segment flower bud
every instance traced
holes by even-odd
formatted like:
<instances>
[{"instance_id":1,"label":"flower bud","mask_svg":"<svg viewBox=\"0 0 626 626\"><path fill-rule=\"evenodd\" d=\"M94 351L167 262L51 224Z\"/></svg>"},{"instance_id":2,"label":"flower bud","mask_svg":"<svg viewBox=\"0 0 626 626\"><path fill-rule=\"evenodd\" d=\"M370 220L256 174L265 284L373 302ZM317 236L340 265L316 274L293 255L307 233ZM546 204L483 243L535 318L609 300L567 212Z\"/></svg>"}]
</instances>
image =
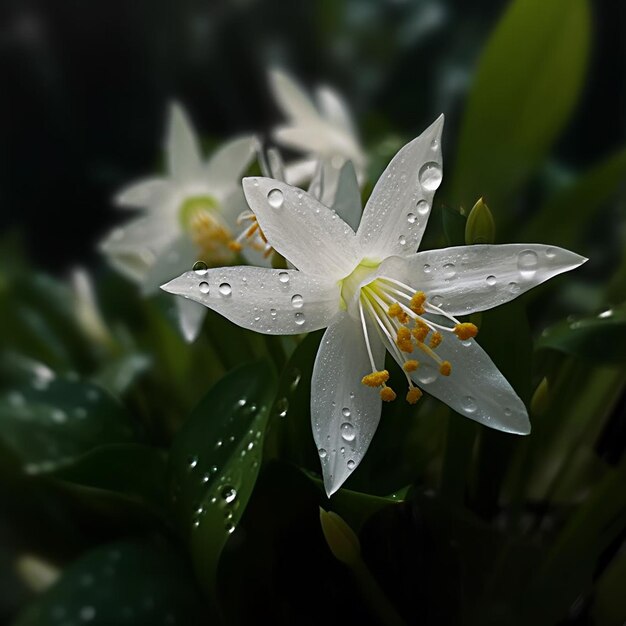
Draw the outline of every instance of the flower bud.
<instances>
[{"instance_id":1,"label":"flower bud","mask_svg":"<svg viewBox=\"0 0 626 626\"><path fill-rule=\"evenodd\" d=\"M536 389L531 400L530 408L532 416L541 416L546 412L549 402L549 387L547 378L545 376L539 384Z\"/></svg>"},{"instance_id":2,"label":"flower bud","mask_svg":"<svg viewBox=\"0 0 626 626\"><path fill-rule=\"evenodd\" d=\"M354 532L340 516L333 512L328 512L320 508L320 520L323 533L329 547L336 559L349 566L354 564L360 560L360 543L358 537Z\"/></svg>"},{"instance_id":3,"label":"flower bud","mask_svg":"<svg viewBox=\"0 0 626 626\"><path fill-rule=\"evenodd\" d=\"M465 241L467 245L478 244L490 244L495 242L495 222L492 213L481 197L476 203L470 212L466 222L465 235Z\"/></svg>"}]
</instances>

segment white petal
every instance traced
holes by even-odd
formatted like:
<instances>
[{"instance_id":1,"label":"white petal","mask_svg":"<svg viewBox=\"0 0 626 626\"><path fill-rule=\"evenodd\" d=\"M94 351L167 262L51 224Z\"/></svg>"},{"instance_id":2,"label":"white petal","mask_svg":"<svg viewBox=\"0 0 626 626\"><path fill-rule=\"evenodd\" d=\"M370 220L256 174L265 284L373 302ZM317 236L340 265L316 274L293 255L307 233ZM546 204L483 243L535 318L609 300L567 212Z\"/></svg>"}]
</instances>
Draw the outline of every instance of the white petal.
<instances>
[{"instance_id":1,"label":"white petal","mask_svg":"<svg viewBox=\"0 0 626 626\"><path fill-rule=\"evenodd\" d=\"M240 184L240 179L250 164L254 155L257 142L256 138L252 136L247 136L234 139L222 145L211 157L205 167L205 177L211 187L219 188L232 187Z\"/></svg>"},{"instance_id":2,"label":"white petal","mask_svg":"<svg viewBox=\"0 0 626 626\"><path fill-rule=\"evenodd\" d=\"M174 299L176 303L180 328L185 339L188 343L192 343L197 338L206 314L206 308L198 303L188 299L179 297Z\"/></svg>"},{"instance_id":3,"label":"white petal","mask_svg":"<svg viewBox=\"0 0 626 626\"><path fill-rule=\"evenodd\" d=\"M172 103L170 107L170 116L165 148L167 157L168 169L173 178L179 181L191 180L197 177L201 168L201 154L199 144L190 121L186 113L178 103Z\"/></svg>"},{"instance_id":4,"label":"white petal","mask_svg":"<svg viewBox=\"0 0 626 626\"><path fill-rule=\"evenodd\" d=\"M344 164L339 173L334 200L332 207L343 220L351 226L355 232L358 228L362 212L361 196L355 170L351 160Z\"/></svg>"},{"instance_id":5,"label":"white petal","mask_svg":"<svg viewBox=\"0 0 626 626\"><path fill-rule=\"evenodd\" d=\"M279 270L239 266L211 269L202 274L192 271L184 274L162 286L164 290L199 302L216 311L240 326L266 334L298 334L326 327L340 309L340 287L334 282L307 275L296 270Z\"/></svg>"},{"instance_id":6,"label":"white petal","mask_svg":"<svg viewBox=\"0 0 626 626\"><path fill-rule=\"evenodd\" d=\"M312 179L316 171L318 161L314 158L308 158L300 160L294 161L287 165L285 169L285 175L284 180L289 184L296 186L300 186L306 181Z\"/></svg>"},{"instance_id":7,"label":"white petal","mask_svg":"<svg viewBox=\"0 0 626 626\"><path fill-rule=\"evenodd\" d=\"M328 328L323 337L315 362L312 379L311 404L312 428L322 467L326 491L329 496L339 489L361 461L367 450L378 425L381 412L381 402L379 390L364 386L360 379L372 371L365 345L362 329L359 323L346 314ZM373 329L369 334L376 367L380 370L384 367L385 348Z\"/></svg>"},{"instance_id":8,"label":"white petal","mask_svg":"<svg viewBox=\"0 0 626 626\"><path fill-rule=\"evenodd\" d=\"M323 116L335 126L344 130L351 135L356 136L354 123L348 107L339 94L330 88L325 86L321 86L316 91L317 100Z\"/></svg>"},{"instance_id":9,"label":"white petal","mask_svg":"<svg viewBox=\"0 0 626 626\"><path fill-rule=\"evenodd\" d=\"M198 251L190 238L185 235L180 235L165 248L157 254L154 262L147 273L142 282L142 293L145 295L150 295L157 292L162 284L174 278L192 267L197 259Z\"/></svg>"},{"instance_id":10,"label":"white petal","mask_svg":"<svg viewBox=\"0 0 626 626\"><path fill-rule=\"evenodd\" d=\"M586 259L565 249L541 244L505 244L501 245L486 245L464 246L421 252L407 259L404 267L389 258L389 267L398 267L399 273L398 280L410 281L410 285L425 291L429 299L452 315L463 315L492 308L509 301L534 287L559 274L580 266Z\"/></svg>"},{"instance_id":11,"label":"white petal","mask_svg":"<svg viewBox=\"0 0 626 626\"><path fill-rule=\"evenodd\" d=\"M516 434L530 434L530 425L526 407L483 349L473 340L462 342L455 336L446 335L436 352L442 359L451 362L452 370L449 376L441 376L435 362L417 350L412 354L420 361L420 366L411 376L415 383L422 389L445 403L462 415L494 429Z\"/></svg>"},{"instance_id":12,"label":"white petal","mask_svg":"<svg viewBox=\"0 0 626 626\"><path fill-rule=\"evenodd\" d=\"M169 201L171 194L171 185L167 180L160 178L149 178L134 183L124 188L116 195L115 200L116 204L123 207L140 208L147 208L165 202Z\"/></svg>"},{"instance_id":13,"label":"white petal","mask_svg":"<svg viewBox=\"0 0 626 626\"><path fill-rule=\"evenodd\" d=\"M334 143L341 144L341 139L336 136L341 136L341 133L327 124L314 122L309 124L296 126L279 126L273 131L272 136L277 143L292 149L315 153L326 157L338 151L335 148Z\"/></svg>"},{"instance_id":14,"label":"white petal","mask_svg":"<svg viewBox=\"0 0 626 626\"><path fill-rule=\"evenodd\" d=\"M355 234L347 224L332 211L304 191L272 179L255 177L243 179L243 187L248 203L256 215L260 226L271 245L297 268L310 274L327 275L338 280L348 275L359 261Z\"/></svg>"},{"instance_id":15,"label":"white petal","mask_svg":"<svg viewBox=\"0 0 626 626\"><path fill-rule=\"evenodd\" d=\"M443 114L417 138L405 146L397 153L379 179L365 207L357 235L361 244L368 252L368 257L381 260L390 255L406 255L414 253L418 247L425 229L432 204L434 193L441 181L442 175L441 137L444 119Z\"/></svg>"},{"instance_id":16,"label":"white petal","mask_svg":"<svg viewBox=\"0 0 626 626\"><path fill-rule=\"evenodd\" d=\"M285 115L293 120L304 121L318 118L319 114L305 91L298 85L296 81L283 71L275 68L269 71L270 87L275 99Z\"/></svg>"},{"instance_id":17,"label":"white petal","mask_svg":"<svg viewBox=\"0 0 626 626\"><path fill-rule=\"evenodd\" d=\"M175 220L164 220L150 215L129 221L126 225L114 228L100 245L101 250L106 253L115 252L139 253L145 249L161 249L171 241L176 235Z\"/></svg>"}]
</instances>

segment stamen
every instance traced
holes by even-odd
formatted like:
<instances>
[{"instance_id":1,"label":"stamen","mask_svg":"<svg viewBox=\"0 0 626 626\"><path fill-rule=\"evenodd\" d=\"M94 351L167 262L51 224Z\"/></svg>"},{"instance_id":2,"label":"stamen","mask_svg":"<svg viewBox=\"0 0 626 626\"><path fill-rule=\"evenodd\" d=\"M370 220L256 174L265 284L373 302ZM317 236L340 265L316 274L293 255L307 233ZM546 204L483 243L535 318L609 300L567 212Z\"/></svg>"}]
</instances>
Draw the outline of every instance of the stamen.
<instances>
[{"instance_id":1,"label":"stamen","mask_svg":"<svg viewBox=\"0 0 626 626\"><path fill-rule=\"evenodd\" d=\"M380 390L380 396L382 400L386 402L390 402L396 399L396 394L391 387L385 386Z\"/></svg>"},{"instance_id":2,"label":"stamen","mask_svg":"<svg viewBox=\"0 0 626 626\"><path fill-rule=\"evenodd\" d=\"M410 354L414 351L414 347L413 343L411 339L411 332L408 328L404 326L400 326L397 331L396 345L403 351Z\"/></svg>"},{"instance_id":3,"label":"stamen","mask_svg":"<svg viewBox=\"0 0 626 626\"><path fill-rule=\"evenodd\" d=\"M441 344L442 340L442 334L437 331L432 334L429 345L430 345L431 350L437 347Z\"/></svg>"},{"instance_id":4,"label":"stamen","mask_svg":"<svg viewBox=\"0 0 626 626\"><path fill-rule=\"evenodd\" d=\"M403 364L403 369L407 372L411 372L416 371L419 366L419 362L416 360L408 360Z\"/></svg>"},{"instance_id":5,"label":"stamen","mask_svg":"<svg viewBox=\"0 0 626 626\"><path fill-rule=\"evenodd\" d=\"M416 404L418 400L422 397L423 393L419 388L415 386L411 386L408 391L406 397L406 401L410 404Z\"/></svg>"},{"instance_id":6,"label":"stamen","mask_svg":"<svg viewBox=\"0 0 626 626\"><path fill-rule=\"evenodd\" d=\"M478 328L472 323L457 323L454 328L453 333L461 340L465 340L476 337L478 332Z\"/></svg>"},{"instance_id":7,"label":"stamen","mask_svg":"<svg viewBox=\"0 0 626 626\"><path fill-rule=\"evenodd\" d=\"M248 227L240 232L236 239L231 240L228 244L230 249L236 252L240 252L246 246L259 252L263 253L264 259L272 254L273 250L259 225L255 214L250 211L243 211L237 218L237 224L241 226L246 222L252 222Z\"/></svg>"},{"instance_id":8,"label":"stamen","mask_svg":"<svg viewBox=\"0 0 626 626\"><path fill-rule=\"evenodd\" d=\"M379 387L385 384L389 378L389 373L386 369L381 371L376 371L363 377L361 382L365 385L371 387Z\"/></svg>"},{"instance_id":9,"label":"stamen","mask_svg":"<svg viewBox=\"0 0 626 626\"><path fill-rule=\"evenodd\" d=\"M444 376L449 376L451 373L451 369L452 371L451 365L449 361L442 361L440 365L439 372Z\"/></svg>"},{"instance_id":10,"label":"stamen","mask_svg":"<svg viewBox=\"0 0 626 626\"><path fill-rule=\"evenodd\" d=\"M415 313L419 315L423 314L425 312L424 305L426 301L426 294L422 291L418 291L412 296L409 305L410 309Z\"/></svg>"}]
</instances>

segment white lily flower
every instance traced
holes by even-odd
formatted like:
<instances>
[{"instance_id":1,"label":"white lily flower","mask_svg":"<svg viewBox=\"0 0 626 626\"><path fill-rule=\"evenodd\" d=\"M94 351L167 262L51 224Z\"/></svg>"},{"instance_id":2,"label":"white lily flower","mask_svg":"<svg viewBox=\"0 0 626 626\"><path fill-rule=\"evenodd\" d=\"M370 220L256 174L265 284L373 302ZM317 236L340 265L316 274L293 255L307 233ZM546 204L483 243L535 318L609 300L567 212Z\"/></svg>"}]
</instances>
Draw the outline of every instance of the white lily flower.
<instances>
[{"instance_id":1,"label":"white lily flower","mask_svg":"<svg viewBox=\"0 0 626 626\"><path fill-rule=\"evenodd\" d=\"M476 327L455 318L501 305L554 276L579 266L587 259L564 249L538 244L480 245L454 247L416 253L426 226L434 194L442 179L441 135L443 115L419 137L400 149L377 183L367 203L356 234L337 214L297 188L266 178L244 178L244 192L268 240L298 270L276 270L246 267L211 269L200 276L189 271L162 288L204 304L243 327L269 334L295 334L327 327L316 358L312 379L311 418L328 495L334 493L356 468L366 452L379 422L382 401L396 398L384 369L385 350L399 363L406 377L406 401L415 403L424 390L465 416L484 425L511 433L529 434L530 425L525 405L475 340Z\"/></svg>"},{"instance_id":2,"label":"white lily flower","mask_svg":"<svg viewBox=\"0 0 626 626\"><path fill-rule=\"evenodd\" d=\"M363 181L367 164L367 157L360 144L350 111L341 97L333 90L325 86L319 87L316 91L317 104L311 100L303 89L288 74L274 68L269 74L271 89L278 104L288 119L288 123L277 127L273 133L274 140L281 145L308 154L305 158L290 164L285 169L285 179L289 184L298 185L312 178L320 160L323 166L329 198L333 198L335 193L336 177L345 161L351 161L355 168L359 181Z\"/></svg>"},{"instance_id":3,"label":"white lily flower","mask_svg":"<svg viewBox=\"0 0 626 626\"><path fill-rule=\"evenodd\" d=\"M172 104L165 146L167 169L167 176L143 179L128 186L117 195L116 202L120 207L143 210L141 215L122 227L114 229L100 247L117 270L141 285L144 295L150 295L156 292L161 284L189 268L198 260L213 266L230 262L235 258L231 243L237 231L237 216L246 206L240 182L253 157L256 139L251 136L238 138L225 143L207 161L203 161L198 139L186 114L178 104ZM181 329L187 341L194 341L207 310L193 303L176 299Z\"/></svg>"}]
</instances>

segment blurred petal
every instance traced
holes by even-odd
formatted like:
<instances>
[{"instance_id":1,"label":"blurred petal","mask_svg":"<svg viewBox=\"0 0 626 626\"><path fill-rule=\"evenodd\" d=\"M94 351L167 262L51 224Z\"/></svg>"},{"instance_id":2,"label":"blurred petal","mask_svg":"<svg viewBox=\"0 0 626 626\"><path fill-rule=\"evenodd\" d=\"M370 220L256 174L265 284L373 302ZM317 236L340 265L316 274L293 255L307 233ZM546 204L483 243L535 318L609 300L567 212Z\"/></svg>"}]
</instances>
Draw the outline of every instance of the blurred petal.
<instances>
[{"instance_id":1,"label":"blurred petal","mask_svg":"<svg viewBox=\"0 0 626 626\"><path fill-rule=\"evenodd\" d=\"M239 266L213 269L200 273L189 271L161 287L166 291L195 300L216 311L240 326L266 334L298 334L324 328L338 312L340 305L340 287L336 282L309 276L296 270L282 270Z\"/></svg>"},{"instance_id":2,"label":"blurred petal","mask_svg":"<svg viewBox=\"0 0 626 626\"><path fill-rule=\"evenodd\" d=\"M171 195L171 185L167 180L160 178L148 178L132 184L126 187L116 195L115 200L116 204L123 207L140 208L147 208L165 201L168 201Z\"/></svg>"},{"instance_id":3,"label":"blurred petal","mask_svg":"<svg viewBox=\"0 0 626 626\"><path fill-rule=\"evenodd\" d=\"M338 93L326 86L321 86L316 91L317 99L321 113L325 118L335 126L356 137L356 131L350 111L343 100Z\"/></svg>"},{"instance_id":4,"label":"blurred petal","mask_svg":"<svg viewBox=\"0 0 626 626\"><path fill-rule=\"evenodd\" d=\"M356 174L353 163L349 161L344 164L339 173L334 200L332 207L343 220L350 225L353 230L357 230L360 222L362 211L361 196Z\"/></svg>"},{"instance_id":5,"label":"blurred petal","mask_svg":"<svg viewBox=\"0 0 626 626\"><path fill-rule=\"evenodd\" d=\"M355 235L348 225L332 211L305 192L274 179L252 177L243 179L243 185L246 198L270 244L282 255L299 269L310 274L328 275L338 280L349 274L359 261Z\"/></svg>"},{"instance_id":6,"label":"blurred petal","mask_svg":"<svg viewBox=\"0 0 626 626\"><path fill-rule=\"evenodd\" d=\"M452 367L450 376L442 376L434 362L422 359L420 351L417 357L421 362L417 370L411 374L411 378L422 389L440 400L462 415L491 428L515 434L529 434L531 429L526 408L524 404L482 348L473 340L461 341L447 334L436 352L441 358L450 362Z\"/></svg>"},{"instance_id":7,"label":"blurred petal","mask_svg":"<svg viewBox=\"0 0 626 626\"><path fill-rule=\"evenodd\" d=\"M190 269L194 264L198 256L198 250L189 237L184 234L178 237L157 255L155 260L143 280L141 286L143 295L150 295L157 292L162 284Z\"/></svg>"},{"instance_id":8,"label":"blurred petal","mask_svg":"<svg viewBox=\"0 0 626 626\"><path fill-rule=\"evenodd\" d=\"M186 113L178 103L172 103L170 107L170 116L166 142L166 151L168 170L173 178L179 181L184 181L196 178L200 171L202 165L200 148L192 126Z\"/></svg>"},{"instance_id":9,"label":"blurred petal","mask_svg":"<svg viewBox=\"0 0 626 626\"><path fill-rule=\"evenodd\" d=\"M286 73L275 68L269 71L270 87L276 101L285 115L294 120L306 122L320 117L311 100L303 89L299 86L297 82Z\"/></svg>"},{"instance_id":10,"label":"blurred petal","mask_svg":"<svg viewBox=\"0 0 626 626\"><path fill-rule=\"evenodd\" d=\"M212 187L221 188L239 185L242 176L250 164L254 155L257 142L256 137L248 136L234 139L222 145L211 157L205 167L205 178Z\"/></svg>"},{"instance_id":11,"label":"blurred petal","mask_svg":"<svg viewBox=\"0 0 626 626\"><path fill-rule=\"evenodd\" d=\"M188 343L192 343L197 338L206 314L206 308L198 303L188 299L179 297L175 299L177 308L179 324L182 333L185 339Z\"/></svg>"},{"instance_id":12,"label":"blurred petal","mask_svg":"<svg viewBox=\"0 0 626 626\"><path fill-rule=\"evenodd\" d=\"M362 327L353 318L346 314L328 328L323 336L315 362L311 386L311 413L313 433L321 463L326 491L329 496L336 492L361 461L367 450L378 425L381 412L381 401L379 390L363 385L360 380L372 371L365 345ZM385 348L374 330L369 333L373 356L378 370L384 367Z\"/></svg>"},{"instance_id":13,"label":"blurred petal","mask_svg":"<svg viewBox=\"0 0 626 626\"><path fill-rule=\"evenodd\" d=\"M414 253L419 245L426 226L434 194L442 179L441 137L444 120L443 114L418 137L403 147L392 160L377 182L364 210L357 236L362 246L368 250L368 257L382 259L391 255L406 255Z\"/></svg>"},{"instance_id":14,"label":"blurred petal","mask_svg":"<svg viewBox=\"0 0 626 626\"><path fill-rule=\"evenodd\" d=\"M313 157L294 161L287 165L285 169L285 175L284 179L289 185L300 186L306 181L311 179L315 174L318 162L318 161Z\"/></svg>"},{"instance_id":15,"label":"blurred petal","mask_svg":"<svg viewBox=\"0 0 626 626\"><path fill-rule=\"evenodd\" d=\"M504 244L500 245L486 245L464 246L420 252L406 259L404 265L391 258L381 265L381 272L390 271L390 275L425 291L430 299L451 315L463 315L486 310L507 302L555 276L578 267L588 259L562 248L540 244Z\"/></svg>"}]
</instances>

